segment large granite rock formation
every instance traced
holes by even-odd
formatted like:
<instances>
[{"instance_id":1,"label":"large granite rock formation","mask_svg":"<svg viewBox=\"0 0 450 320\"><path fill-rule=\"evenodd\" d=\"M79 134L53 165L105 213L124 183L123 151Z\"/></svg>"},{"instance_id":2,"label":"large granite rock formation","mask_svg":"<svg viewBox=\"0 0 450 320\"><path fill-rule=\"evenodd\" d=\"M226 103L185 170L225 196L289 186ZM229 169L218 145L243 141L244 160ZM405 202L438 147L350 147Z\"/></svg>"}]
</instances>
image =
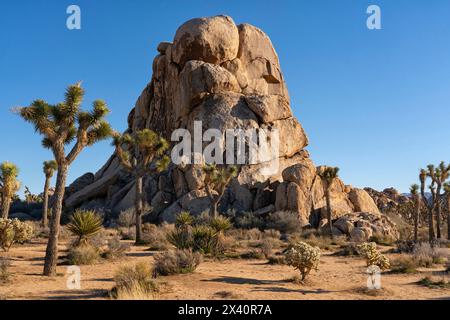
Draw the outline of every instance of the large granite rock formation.
<instances>
[{"instance_id":1,"label":"large granite rock formation","mask_svg":"<svg viewBox=\"0 0 450 320\"><path fill-rule=\"evenodd\" d=\"M157 48L159 53L153 60L153 74L150 82L143 90L128 118L129 132L146 127L158 132L169 140L173 131L179 128L185 128L192 132L195 121L202 121L203 129L215 128L221 131L232 128L269 130L278 129L280 140L279 152L266 162L241 166L239 175L230 185L219 206L220 210L251 211L265 213L276 210L288 210L296 212L303 221L317 226L326 213L322 179L316 174L321 168L315 166L305 148L308 144L308 139L301 125L292 114L289 95L277 55L268 36L258 28L247 24L236 25L229 16L216 16L190 20L181 26L176 33L173 43L163 42ZM208 209L209 202L204 189L203 174L200 165L184 165L176 166L172 164L167 171L157 176L145 178L145 189L148 203L153 207L153 214L163 220L172 221L177 213L183 210L198 214ZM128 174L122 170L117 157L113 155L95 175L87 174L71 185L65 203L69 207L102 205L115 215L133 205L134 192L133 183ZM356 211L361 211L379 214L378 208L366 191L348 186L338 179L332 187L332 199L333 215L337 218ZM269 176L262 174L261 168L274 161L279 161L278 170Z\"/></svg>"}]
</instances>

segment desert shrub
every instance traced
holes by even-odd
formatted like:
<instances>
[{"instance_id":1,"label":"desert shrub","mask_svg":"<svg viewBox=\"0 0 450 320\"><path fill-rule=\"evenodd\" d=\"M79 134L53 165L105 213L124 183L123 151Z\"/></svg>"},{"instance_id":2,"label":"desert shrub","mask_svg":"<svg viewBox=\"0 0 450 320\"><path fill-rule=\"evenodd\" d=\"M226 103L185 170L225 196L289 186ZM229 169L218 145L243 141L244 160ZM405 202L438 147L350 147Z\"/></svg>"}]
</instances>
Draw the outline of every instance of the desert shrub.
<instances>
[{"instance_id":1,"label":"desert shrub","mask_svg":"<svg viewBox=\"0 0 450 320\"><path fill-rule=\"evenodd\" d=\"M78 237L77 244L87 243L90 237L94 236L102 230L102 218L97 215L95 211L88 211L76 210L70 219L70 223L66 227L69 232Z\"/></svg>"},{"instance_id":2,"label":"desert shrub","mask_svg":"<svg viewBox=\"0 0 450 320\"><path fill-rule=\"evenodd\" d=\"M386 236L382 235L372 235L374 236L370 237L369 242L374 242L377 244L385 246L392 246L395 242L395 240L391 237Z\"/></svg>"},{"instance_id":3,"label":"desert shrub","mask_svg":"<svg viewBox=\"0 0 450 320\"><path fill-rule=\"evenodd\" d=\"M117 224L122 227L130 229L131 228L135 225L136 220L135 219L135 210L134 208L130 208L121 212L120 213L117 220Z\"/></svg>"},{"instance_id":4,"label":"desert shrub","mask_svg":"<svg viewBox=\"0 0 450 320\"><path fill-rule=\"evenodd\" d=\"M112 298L122 300L146 300L155 298L160 291L160 287L158 283L152 279L152 272L150 266L144 262L140 262L133 266L123 266L116 272L114 277L115 285L111 292Z\"/></svg>"},{"instance_id":5,"label":"desert shrub","mask_svg":"<svg viewBox=\"0 0 450 320\"><path fill-rule=\"evenodd\" d=\"M250 212L245 212L235 217L234 222L234 224L236 228L247 229L263 229L265 225L265 223L263 219L259 216L257 216Z\"/></svg>"},{"instance_id":6,"label":"desert shrub","mask_svg":"<svg viewBox=\"0 0 450 320\"><path fill-rule=\"evenodd\" d=\"M101 253L102 258L110 260L119 258L124 257L126 252L131 248L128 244L121 243L120 239L117 236L107 240L107 242L105 250Z\"/></svg>"},{"instance_id":7,"label":"desert shrub","mask_svg":"<svg viewBox=\"0 0 450 320\"><path fill-rule=\"evenodd\" d=\"M155 256L155 260L153 268L153 276L159 276L157 275L166 276L176 274L182 274L194 272L202 260L202 256L200 253L189 250L180 250L176 250L163 252Z\"/></svg>"},{"instance_id":8,"label":"desert shrub","mask_svg":"<svg viewBox=\"0 0 450 320\"><path fill-rule=\"evenodd\" d=\"M74 245L69 248L68 261L71 265L91 265L95 263L100 259L100 255L99 250L95 247L89 244L83 244L79 245Z\"/></svg>"},{"instance_id":9,"label":"desert shrub","mask_svg":"<svg viewBox=\"0 0 450 320\"><path fill-rule=\"evenodd\" d=\"M205 211L198 215L194 218L193 225L209 225L212 219L210 215L209 210L207 211Z\"/></svg>"},{"instance_id":10,"label":"desert shrub","mask_svg":"<svg viewBox=\"0 0 450 320\"><path fill-rule=\"evenodd\" d=\"M359 256L358 248L356 243L349 243L347 244L341 245L339 250L334 253L334 255L339 256Z\"/></svg>"},{"instance_id":11,"label":"desert shrub","mask_svg":"<svg viewBox=\"0 0 450 320\"><path fill-rule=\"evenodd\" d=\"M396 247L394 251L397 253L408 253L408 254L413 252L416 245L416 243L412 240L400 240L396 242Z\"/></svg>"},{"instance_id":12,"label":"desert shrub","mask_svg":"<svg viewBox=\"0 0 450 320\"><path fill-rule=\"evenodd\" d=\"M263 234L259 229L253 228L255 229L232 229L227 231L226 234L227 235L234 238L238 241L245 240L250 240L255 241L260 240L263 238Z\"/></svg>"},{"instance_id":13,"label":"desert shrub","mask_svg":"<svg viewBox=\"0 0 450 320\"><path fill-rule=\"evenodd\" d=\"M391 260L391 273L416 273L419 266L416 260L412 257L406 254L403 254Z\"/></svg>"},{"instance_id":14,"label":"desert shrub","mask_svg":"<svg viewBox=\"0 0 450 320\"><path fill-rule=\"evenodd\" d=\"M8 251L12 245L17 243L22 244L26 242L31 240L34 234L33 227L32 225L26 222L22 222L17 219L6 219L0 218L0 246L4 251Z\"/></svg>"},{"instance_id":15,"label":"desert shrub","mask_svg":"<svg viewBox=\"0 0 450 320\"><path fill-rule=\"evenodd\" d=\"M271 265L284 265L286 264L285 257L282 255L274 255L269 257L268 256L268 261L267 263Z\"/></svg>"},{"instance_id":16,"label":"desert shrub","mask_svg":"<svg viewBox=\"0 0 450 320\"><path fill-rule=\"evenodd\" d=\"M159 251L164 250L169 250L170 244L167 238L168 234L174 230L168 225L164 224L160 226L155 225L146 223L143 227L143 233L142 237L144 243L148 244L151 250Z\"/></svg>"},{"instance_id":17,"label":"desert shrub","mask_svg":"<svg viewBox=\"0 0 450 320\"><path fill-rule=\"evenodd\" d=\"M11 265L11 263L9 259L5 257L0 257L0 284L3 284L9 282L11 275L11 274L9 271L9 269Z\"/></svg>"},{"instance_id":18,"label":"desert shrub","mask_svg":"<svg viewBox=\"0 0 450 320\"><path fill-rule=\"evenodd\" d=\"M336 236L332 238L326 235L316 235L312 233L307 235L309 236L305 239L303 241L314 247L318 247L323 250L332 250L337 246L341 246L345 244L347 240L345 236ZM290 242L292 243L292 239Z\"/></svg>"},{"instance_id":19,"label":"desert shrub","mask_svg":"<svg viewBox=\"0 0 450 320\"><path fill-rule=\"evenodd\" d=\"M428 243L420 243L415 246L413 250L413 257L421 267L430 267L434 264L443 264L447 262L448 258L446 253L444 249L433 247Z\"/></svg>"},{"instance_id":20,"label":"desert shrub","mask_svg":"<svg viewBox=\"0 0 450 320\"><path fill-rule=\"evenodd\" d=\"M311 271L312 270L317 270L320 262L320 258L321 252L319 248L311 246L304 242L300 242L289 246L285 253L285 260L286 264L293 267L299 271L301 275L301 281L304 281Z\"/></svg>"},{"instance_id":21,"label":"desert shrub","mask_svg":"<svg viewBox=\"0 0 450 320\"><path fill-rule=\"evenodd\" d=\"M174 246L178 249L182 250L184 249L188 249L192 247L192 233L190 228L183 229L179 228L176 228L168 233L166 237L168 242Z\"/></svg>"},{"instance_id":22,"label":"desert shrub","mask_svg":"<svg viewBox=\"0 0 450 320\"><path fill-rule=\"evenodd\" d=\"M192 230L192 247L193 251L197 251L203 254L216 254L217 252L218 236L218 232L214 229L212 227L203 225L198 225L200 226L195 226Z\"/></svg>"},{"instance_id":23,"label":"desert shrub","mask_svg":"<svg viewBox=\"0 0 450 320\"><path fill-rule=\"evenodd\" d=\"M262 250L252 249L248 250L248 251L241 253L239 257L243 259L245 259L254 260L252 259L259 260L264 259L265 257L261 251Z\"/></svg>"},{"instance_id":24,"label":"desert shrub","mask_svg":"<svg viewBox=\"0 0 450 320\"><path fill-rule=\"evenodd\" d=\"M49 228L44 228L41 222L39 221L30 221L26 223L28 223L32 226L33 230L33 234L32 238L47 238L49 234Z\"/></svg>"},{"instance_id":25,"label":"desert shrub","mask_svg":"<svg viewBox=\"0 0 450 320\"><path fill-rule=\"evenodd\" d=\"M382 270L386 270L390 268L390 263L388 258L377 250L377 246L376 243L372 242L369 243L365 242L367 243L362 243L357 246L359 254L366 259L366 263L368 267L373 265L377 266Z\"/></svg>"},{"instance_id":26,"label":"desert shrub","mask_svg":"<svg viewBox=\"0 0 450 320\"><path fill-rule=\"evenodd\" d=\"M298 217L298 214L288 211L278 211L269 215L267 219L266 228L270 229L274 229L279 231L282 233L296 233L301 232L302 226Z\"/></svg>"},{"instance_id":27,"label":"desert shrub","mask_svg":"<svg viewBox=\"0 0 450 320\"><path fill-rule=\"evenodd\" d=\"M420 285L425 286L432 289L449 289L450 287L450 282L443 280L443 279L435 281L429 277L424 277L426 278L423 278L417 282Z\"/></svg>"},{"instance_id":28,"label":"desert shrub","mask_svg":"<svg viewBox=\"0 0 450 320\"><path fill-rule=\"evenodd\" d=\"M263 231L263 237L266 238L271 238L279 240L281 238L281 234L280 231L273 229L268 229Z\"/></svg>"}]
</instances>

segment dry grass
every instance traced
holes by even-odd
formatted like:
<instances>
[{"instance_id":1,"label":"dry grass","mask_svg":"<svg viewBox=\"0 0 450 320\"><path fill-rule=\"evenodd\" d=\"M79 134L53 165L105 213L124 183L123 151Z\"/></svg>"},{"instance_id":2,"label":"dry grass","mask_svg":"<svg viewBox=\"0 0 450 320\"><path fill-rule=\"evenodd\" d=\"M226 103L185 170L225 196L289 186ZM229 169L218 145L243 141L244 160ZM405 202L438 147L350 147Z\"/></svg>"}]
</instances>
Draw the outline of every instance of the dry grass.
<instances>
[{"instance_id":1,"label":"dry grass","mask_svg":"<svg viewBox=\"0 0 450 320\"><path fill-rule=\"evenodd\" d=\"M97 248L88 244L77 246L71 246L69 249L69 253L68 258L69 264L76 265L91 265L99 261L100 257L99 252Z\"/></svg>"},{"instance_id":2,"label":"dry grass","mask_svg":"<svg viewBox=\"0 0 450 320\"><path fill-rule=\"evenodd\" d=\"M159 276L157 275L166 276L176 274L182 274L194 272L195 270L202 261L202 255L197 252L193 252L190 250L181 250L177 249L177 250L163 252L155 256L155 260L153 270L153 276Z\"/></svg>"}]
</instances>

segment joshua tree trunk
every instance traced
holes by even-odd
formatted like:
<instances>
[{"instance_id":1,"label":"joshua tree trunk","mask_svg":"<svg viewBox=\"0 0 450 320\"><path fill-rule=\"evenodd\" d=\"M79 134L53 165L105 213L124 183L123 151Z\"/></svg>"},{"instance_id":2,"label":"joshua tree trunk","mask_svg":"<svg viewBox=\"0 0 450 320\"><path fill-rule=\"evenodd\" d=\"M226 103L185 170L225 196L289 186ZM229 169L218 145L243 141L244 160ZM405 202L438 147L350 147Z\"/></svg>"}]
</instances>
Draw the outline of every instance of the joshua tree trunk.
<instances>
[{"instance_id":1,"label":"joshua tree trunk","mask_svg":"<svg viewBox=\"0 0 450 320\"><path fill-rule=\"evenodd\" d=\"M218 212L217 208L218 204L218 201L217 200L213 200L211 203L211 205L210 216L214 218L217 218Z\"/></svg>"},{"instance_id":2,"label":"joshua tree trunk","mask_svg":"<svg viewBox=\"0 0 450 320\"><path fill-rule=\"evenodd\" d=\"M328 223L329 227L330 237L333 238L332 220L332 216L331 201L330 188L328 187L326 191L326 195L325 196L326 198L327 214Z\"/></svg>"},{"instance_id":3,"label":"joshua tree trunk","mask_svg":"<svg viewBox=\"0 0 450 320\"><path fill-rule=\"evenodd\" d=\"M143 187L143 178L140 176L136 176L135 195L135 208L136 230L136 244L140 244L142 241L142 217L143 205L142 201Z\"/></svg>"},{"instance_id":4,"label":"joshua tree trunk","mask_svg":"<svg viewBox=\"0 0 450 320\"><path fill-rule=\"evenodd\" d=\"M434 225L433 213L434 209L434 205L430 205L432 206L428 207L429 226L429 241L432 242L435 240Z\"/></svg>"},{"instance_id":5,"label":"joshua tree trunk","mask_svg":"<svg viewBox=\"0 0 450 320\"><path fill-rule=\"evenodd\" d=\"M50 221L50 229L49 238L46 250L44 269L44 275L49 276L56 276L56 270L58 255L58 240L60 229L60 220L62 212L63 201L68 168L66 164L59 164L58 167L57 177L55 189L55 193L56 197Z\"/></svg>"},{"instance_id":6,"label":"joshua tree trunk","mask_svg":"<svg viewBox=\"0 0 450 320\"><path fill-rule=\"evenodd\" d=\"M47 176L45 180L44 191L43 207L42 216L42 224L45 229L48 225L48 194L50 182L50 178L48 177Z\"/></svg>"},{"instance_id":7,"label":"joshua tree trunk","mask_svg":"<svg viewBox=\"0 0 450 320\"><path fill-rule=\"evenodd\" d=\"M9 214L11 202L11 196L7 194L6 194L2 197L3 199L1 204L2 212L2 218L7 219Z\"/></svg>"},{"instance_id":8,"label":"joshua tree trunk","mask_svg":"<svg viewBox=\"0 0 450 320\"><path fill-rule=\"evenodd\" d=\"M418 230L420 211L420 203L421 203L420 199L420 195L416 194L415 197L415 205L414 224L414 241L417 242L418 240Z\"/></svg>"},{"instance_id":9,"label":"joshua tree trunk","mask_svg":"<svg viewBox=\"0 0 450 320\"><path fill-rule=\"evenodd\" d=\"M436 201L436 233L437 239L441 239L441 231L440 227L441 215L441 210L440 197L437 197Z\"/></svg>"},{"instance_id":10,"label":"joshua tree trunk","mask_svg":"<svg viewBox=\"0 0 450 320\"><path fill-rule=\"evenodd\" d=\"M450 240L450 194L448 194L447 197L447 239Z\"/></svg>"}]
</instances>

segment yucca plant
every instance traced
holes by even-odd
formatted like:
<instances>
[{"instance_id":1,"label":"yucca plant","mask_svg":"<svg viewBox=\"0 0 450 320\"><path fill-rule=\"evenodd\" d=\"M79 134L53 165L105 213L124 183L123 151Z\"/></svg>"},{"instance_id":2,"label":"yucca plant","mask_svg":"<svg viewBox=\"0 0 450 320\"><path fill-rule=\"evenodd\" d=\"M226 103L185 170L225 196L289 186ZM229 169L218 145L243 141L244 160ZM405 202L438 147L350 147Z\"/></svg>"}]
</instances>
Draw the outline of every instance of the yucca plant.
<instances>
[{"instance_id":1,"label":"yucca plant","mask_svg":"<svg viewBox=\"0 0 450 320\"><path fill-rule=\"evenodd\" d=\"M4 162L0 164L0 182L1 204L2 218L7 219L8 217L12 199L15 194L20 188L20 183L17 179L19 171L16 165L10 162Z\"/></svg>"},{"instance_id":2,"label":"yucca plant","mask_svg":"<svg viewBox=\"0 0 450 320\"><path fill-rule=\"evenodd\" d=\"M332 219L331 195L331 190L334 180L338 178L339 167L322 167L318 174L322 180L326 200L327 216L329 229L330 237L333 238Z\"/></svg>"},{"instance_id":3,"label":"yucca plant","mask_svg":"<svg viewBox=\"0 0 450 320\"><path fill-rule=\"evenodd\" d=\"M203 166L203 171L205 175L204 181L206 190L211 203L210 214L211 217L217 217L218 213L217 207L225 192L227 187L232 180L232 179L236 177L238 173L238 170L236 166L220 166L220 167L215 164L211 164Z\"/></svg>"},{"instance_id":4,"label":"yucca plant","mask_svg":"<svg viewBox=\"0 0 450 320\"><path fill-rule=\"evenodd\" d=\"M104 119L109 112L105 102L101 100L94 101L92 110L88 112L81 110L84 92L80 82L67 88L64 101L55 105L51 105L42 100L36 100L29 106L16 109L16 111L24 120L33 124L36 131L43 135L42 145L52 151L58 166L55 190L55 201L50 222L50 229L44 265L44 275L55 276L58 257L58 239L67 175L70 166L86 146L91 146L99 141L109 138L113 132L109 124ZM70 151L66 154L65 146L74 143Z\"/></svg>"},{"instance_id":5,"label":"yucca plant","mask_svg":"<svg viewBox=\"0 0 450 320\"><path fill-rule=\"evenodd\" d=\"M135 180L135 207L136 229L136 244L142 243L142 218L145 195L143 188L143 177L147 174L164 171L168 167L170 160L168 156L164 155L169 146L168 142L154 131L146 129L136 131L132 134L126 134L122 135L115 133L113 145L115 146L117 155L123 167L132 174Z\"/></svg>"},{"instance_id":6,"label":"yucca plant","mask_svg":"<svg viewBox=\"0 0 450 320\"><path fill-rule=\"evenodd\" d=\"M414 241L417 242L418 240L418 228L420 212L420 207L421 201L420 203L419 187L417 184L413 184L410 188L410 192L413 198L414 202Z\"/></svg>"},{"instance_id":7,"label":"yucca plant","mask_svg":"<svg viewBox=\"0 0 450 320\"><path fill-rule=\"evenodd\" d=\"M221 233L231 228L232 224L229 218L222 216L217 216L211 220L210 225L216 232Z\"/></svg>"},{"instance_id":8,"label":"yucca plant","mask_svg":"<svg viewBox=\"0 0 450 320\"><path fill-rule=\"evenodd\" d=\"M176 216L176 219L175 224L176 228L180 228L184 229L192 225L194 220L192 216L189 212L185 211L183 211Z\"/></svg>"},{"instance_id":9,"label":"yucca plant","mask_svg":"<svg viewBox=\"0 0 450 320\"><path fill-rule=\"evenodd\" d=\"M102 230L102 218L95 213L97 212L90 210L88 211L78 210L73 213L70 222L66 227L69 232L78 237L77 241L77 245L87 244L88 240Z\"/></svg>"},{"instance_id":10,"label":"yucca plant","mask_svg":"<svg viewBox=\"0 0 450 320\"><path fill-rule=\"evenodd\" d=\"M195 226L192 230L192 246L194 251L200 252L204 254L209 254L214 253L217 245L218 237L218 232L214 229L212 227L203 225L198 225L200 226Z\"/></svg>"},{"instance_id":11,"label":"yucca plant","mask_svg":"<svg viewBox=\"0 0 450 320\"><path fill-rule=\"evenodd\" d=\"M44 161L43 166L43 171L45 176L44 193L43 205L42 220L42 224L45 229L48 225L48 203L49 193L50 181L54 174L54 173L57 169L57 163L54 159L49 161Z\"/></svg>"}]
</instances>

